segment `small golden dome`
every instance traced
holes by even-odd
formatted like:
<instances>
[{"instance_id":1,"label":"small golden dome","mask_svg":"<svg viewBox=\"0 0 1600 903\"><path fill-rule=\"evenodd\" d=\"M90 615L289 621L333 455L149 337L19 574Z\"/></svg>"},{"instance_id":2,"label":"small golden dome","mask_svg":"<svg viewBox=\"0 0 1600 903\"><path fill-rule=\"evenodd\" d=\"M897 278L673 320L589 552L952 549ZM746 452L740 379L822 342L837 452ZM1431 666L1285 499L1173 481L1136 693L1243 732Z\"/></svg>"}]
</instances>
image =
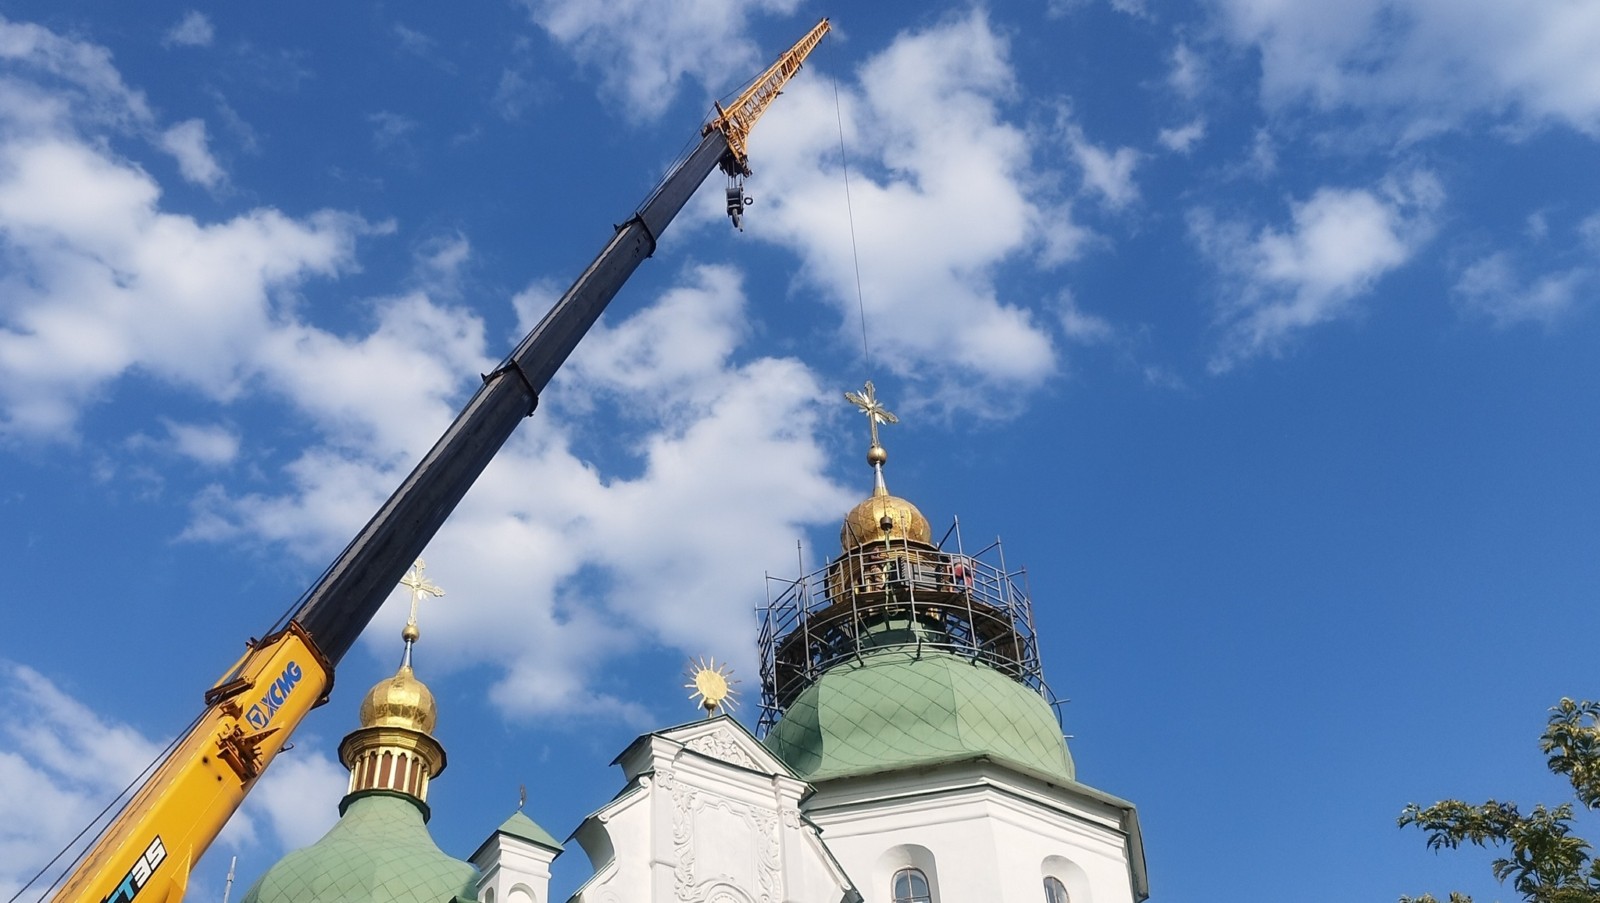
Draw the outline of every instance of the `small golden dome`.
<instances>
[{"instance_id":1,"label":"small golden dome","mask_svg":"<svg viewBox=\"0 0 1600 903\"><path fill-rule=\"evenodd\" d=\"M847 550L878 541L891 540L927 544L931 542L931 527L925 516L909 501L887 493L880 483L879 489L869 498L856 505L847 515L842 526L840 539L842 547Z\"/></svg>"},{"instance_id":2,"label":"small golden dome","mask_svg":"<svg viewBox=\"0 0 1600 903\"><path fill-rule=\"evenodd\" d=\"M360 723L363 728L380 727L400 727L430 735L436 723L437 711L433 695L427 686L415 677L410 665L402 665L395 675L376 684L363 699L360 709Z\"/></svg>"}]
</instances>

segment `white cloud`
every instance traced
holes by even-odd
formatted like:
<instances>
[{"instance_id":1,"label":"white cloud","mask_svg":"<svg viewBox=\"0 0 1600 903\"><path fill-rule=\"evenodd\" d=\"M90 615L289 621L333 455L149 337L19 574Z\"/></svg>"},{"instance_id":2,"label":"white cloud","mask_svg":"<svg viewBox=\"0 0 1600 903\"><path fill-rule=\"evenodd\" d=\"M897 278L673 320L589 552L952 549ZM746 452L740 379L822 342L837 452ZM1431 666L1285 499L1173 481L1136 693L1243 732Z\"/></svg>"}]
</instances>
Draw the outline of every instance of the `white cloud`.
<instances>
[{"instance_id":1,"label":"white cloud","mask_svg":"<svg viewBox=\"0 0 1600 903\"><path fill-rule=\"evenodd\" d=\"M721 363L729 358L743 337L745 324L738 314L745 304L739 273L728 267L701 266L686 274L687 282L666 292L656 303L612 327L601 321L585 339L584 352L572 361L572 370L587 382L626 393L635 406L645 400L659 404L667 398L690 405L702 400L706 394L724 391L706 379L721 372Z\"/></svg>"},{"instance_id":2,"label":"white cloud","mask_svg":"<svg viewBox=\"0 0 1600 903\"><path fill-rule=\"evenodd\" d=\"M630 115L652 118L664 111L689 79L699 82L710 96L719 96L762 71L781 48L758 49L745 32L752 15L787 16L799 6L799 0L703 0L690 4L671 4L647 0L618 0L603 5L583 0L522 0L535 21L582 62L600 69L607 94L627 102Z\"/></svg>"},{"instance_id":3,"label":"white cloud","mask_svg":"<svg viewBox=\"0 0 1600 903\"><path fill-rule=\"evenodd\" d=\"M542 80L535 72L537 60L533 52L533 42L525 35L513 40L511 50L490 103L492 108L504 119L513 122L519 120L529 107L540 98Z\"/></svg>"},{"instance_id":4,"label":"white cloud","mask_svg":"<svg viewBox=\"0 0 1600 903\"><path fill-rule=\"evenodd\" d=\"M1179 42L1172 51L1170 61L1170 68L1167 79L1169 86L1182 97L1191 99L1197 96L1203 87L1205 75L1203 64L1199 56L1184 42Z\"/></svg>"},{"instance_id":5,"label":"white cloud","mask_svg":"<svg viewBox=\"0 0 1600 903\"><path fill-rule=\"evenodd\" d=\"M0 233L11 247L13 268L2 280L9 302L0 314L0 432L60 437L69 436L80 411L111 380L135 368L213 398L228 398L250 367L238 352L272 329L273 292L312 274L332 275L348 263L360 221L328 212L298 222L271 210L258 210L212 226L158 211L158 187L145 173L74 138L0 142Z\"/></svg>"},{"instance_id":6,"label":"white cloud","mask_svg":"<svg viewBox=\"0 0 1600 903\"><path fill-rule=\"evenodd\" d=\"M1100 316L1084 311L1070 291L1063 291L1058 299L1058 314L1064 335L1070 340L1078 344L1091 345L1101 344L1113 340L1116 336L1116 330L1108 320Z\"/></svg>"},{"instance_id":7,"label":"white cloud","mask_svg":"<svg viewBox=\"0 0 1600 903\"><path fill-rule=\"evenodd\" d=\"M806 526L840 516L851 498L824 475L828 464L816 435L828 393L799 362L777 359L736 360L748 304L735 272L719 266L688 270L682 284L631 317L597 326L553 384L537 416L512 438L428 549L430 570L451 595L428 614L423 647L436 668L496 662L504 670L493 691L500 704L515 713L560 712L642 719L644 714L595 680L609 660L655 642L748 663L749 611L759 598L762 565L781 570ZM464 379L407 387L411 399L391 405L409 412L418 435L403 435L384 426L385 404L342 403L341 414L372 438L360 452L343 443L311 448L285 472L279 494L236 496L217 488L197 509L195 537L252 539L282 544L313 560L331 554L381 500L450 417L442 405ZM604 475L578 457L574 447L596 441L629 459L633 476ZM320 379L286 391L296 404L316 411L340 380ZM584 435L594 409L624 406L619 426L601 436ZM396 343L365 364L390 373L409 350ZM377 637L391 637L404 613L395 607L381 614ZM321 374L338 365L323 360L298 369Z\"/></svg>"},{"instance_id":8,"label":"white cloud","mask_svg":"<svg viewBox=\"0 0 1600 903\"><path fill-rule=\"evenodd\" d=\"M166 32L163 38L163 44L169 46L209 46L214 38L214 28L208 17L199 11L190 10Z\"/></svg>"},{"instance_id":9,"label":"white cloud","mask_svg":"<svg viewBox=\"0 0 1600 903\"><path fill-rule=\"evenodd\" d=\"M421 292L377 301L377 326L367 335L340 336L308 324L297 324L270 331L252 351L264 379L300 407L341 450L375 449L372 455L418 456L448 422L461 375L486 372L494 365L486 351L481 320L468 312L439 306Z\"/></svg>"},{"instance_id":10,"label":"white cloud","mask_svg":"<svg viewBox=\"0 0 1600 903\"><path fill-rule=\"evenodd\" d=\"M1112 151L1097 147L1085 137L1080 127L1073 125L1067 129L1067 140L1069 148L1082 170L1082 181L1084 190L1099 197L1111 209L1121 209L1136 200L1140 194L1133 178L1133 173L1141 158L1139 152L1126 146Z\"/></svg>"},{"instance_id":11,"label":"white cloud","mask_svg":"<svg viewBox=\"0 0 1600 903\"><path fill-rule=\"evenodd\" d=\"M389 111L381 111L369 115L368 119L374 127L374 143L380 148L390 148L399 144L419 126L415 119Z\"/></svg>"},{"instance_id":12,"label":"white cloud","mask_svg":"<svg viewBox=\"0 0 1600 903\"><path fill-rule=\"evenodd\" d=\"M1147 6L1146 0L1110 0L1110 4L1114 10L1133 17L1147 19L1152 18Z\"/></svg>"},{"instance_id":13,"label":"white cloud","mask_svg":"<svg viewBox=\"0 0 1600 903\"><path fill-rule=\"evenodd\" d=\"M1180 127L1160 129L1157 141L1169 150L1181 154L1188 154L1197 142L1204 138L1207 124L1203 118L1198 118Z\"/></svg>"},{"instance_id":14,"label":"white cloud","mask_svg":"<svg viewBox=\"0 0 1600 903\"><path fill-rule=\"evenodd\" d=\"M1502 329L1529 322L1552 330L1587 301L1600 285L1600 213L1592 213L1577 223L1567 244L1552 239L1555 232L1545 211L1538 210L1526 217L1523 232L1531 245L1542 252L1542 274L1528 275L1527 251L1501 250L1479 256L1461 270L1451 292L1461 312L1471 317L1487 319L1494 326Z\"/></svg>"},{"instance_id":15,"label":"white cloud","mask_svg":"<svg viewBox=\"0 0 1600 903\"><path fill-rule=\"evenodd\" d=\"M418 248L415 257L416 270L414 279L421 289L435 297L458 297L461 290L461 273L471 260L472 244L462 232L455 231L450 233L437 235L423 241Z\"/></svg>"},{"instance_id":16,"label":"white cloud","mask_svg":"<svg viewBox=\"0 0 1600 903\"><path fill-rule=\"evenodd\" d=\"M178 161L181 173L186 180L209 188L216 188L222 181L225 174L211 154L208 145L205 123L199 119L192 119L171 127L162 134L160 144Z\"/></svg>"},{"instance_id":17,"label":"white cloud","mask_svg":"<svg viewBox=\"0 0 1600 903\"><path fill-rule=\"evenodd\" d=\"M178 454L207 466L220 466L232 463L239 455L241 438L235 431L219 424L192 424L166 420L165 424L172 448Z\"/></svg>"},{"instance_id":18,"label":"white cloud","mask_svg":"<svg viewBox=\"0 0 1600 903\"><path fill-rule=\"evenodd\" d=\"M36 670L0 659L0 708L7 716L0 720L0 890L8 896L54 855L152 760L159 748L128 725L108 721L62 691Z\"/></svg>"},{"instance_id":19,"label":"white cloud","mask_svg":"<svg viewBox=\"0 0 1600 903\"><path fill-rule=\"evenodd\" d=\"M1267 179L1277 172L1278 165L1277 146L1267 129L1258 129L1253 136L1249 157L1245 167L1248 173L1258 179Z\"/></svg>"},{"instance_id":20,"label":"white cloud","mask_svg":"<svg viewBox=\"0 0 1600 903\"><path fill-rule=\"evenodd\" d=\"M0 282L0 434L70 438L79 414L115 378L136 369L214 400L231 397L253 366L242 352L282 319L276 296L311 275L333 275L350 263L355 237L368 227L355 217L325 211L299 221L265 208L210 225L160 210L160 188L147 171L108 150L104 129L150 130L155 122L140 94L126 87L105 49L65 39L37 26L0 23L0 55L33 76L5 81L0 100L0 237L8 246L8 266ZM205 181L218 175L203 146L203 130L195 120L167 133L189 176Z\"/></svg>"},{"instance_id":21,"label":"white cloud","mask_svg":"<svg viewBox=\"0 0 1600 903\"><path fill-rule=\"evenodd\" d=\"M317 749L316 739L297 735L292 748L283 750L251 791L245 802L228 827L233 836L218 838L236 848L248 848L258 839L255 824L262 821L270 827L275 845L285 850L302 848L316 842L338 819L338 801L342 799L349 785L350 772L337 761Z\"/></svg>"},{"instance_id":22,"label":"white cloud","mask_svg":"<svg viewBox=\"0 0 1600 903\"><path fill-rule=\"evenodd\" d=\"M40 81L59 80L46 92L37 84L14 82L0 84L0 114L5 117L8 130L55 130L66 111L62 108L70 104L74 115L88 122L108 123L120 126L147 126L155 120L142 93L129 89L112 63L110 52L103 47L63 37L32 23L13 23L0 16L0 59L36 76Z\"/></svg>"},{"instance_id":23,"label":"white cloud","mask_svg":"<svg viewBox=\"0 0 1600 903\"><path fill-rule=\"evenodd\" d=\"M1549 227L1548 218L1544 211L1535 211L1526 217L1524 231L1527 236L1535 242L1543 241L1549 235Z\"/></svg>"},{"instance_id":24,"label":"white cloud","mask_svg":"<svg viewBox=\"0 0 1600 903\"><path fill-rule=\"evenodd\" d=\"M1577 231L1582 244L1592 253L1600 254L1600 211L1586 217L1579 225Z\"/></svg>"},{"instance_id":25,"label":"white cloud","mask_svg":"<svg viewBox=\"0 0 1600 903\"><path fill-rule=\"evenodd\" d=\"M429 59L433 57L437 42L430 36L397 22L393 24L392 31L402 51Z\"/></svg>"},{"instance_id":26,"label":"white cloud","mask_svg":"<svg viewBox=\"0 0 1600 903\"><path fill-rule=\"evenodd\" d=\"M1289 223L1283 228L1267 226L1253 232L1243 223L1220 220L1207 209L1190 212L1190 237L1229 279L1217 318L1225 335L1209 366L1220 372L1261 354L1279 354L1288 342L1311 327L1358 312L1355 301L1386 274L1403 265L1432 234L1435 214L1444 199L1442 189L1432 174L1421 172L1389 179L1375 189L1321 188L1305 201L1291 204Z\"/></svg>"},{"instance_id":27,"label":"white cloud","mask_svg":"<svg viewBox=\"0 0 1600 903\"><path fill-rule=\"evenodd\" d=\"M1525 280L1519 275L1508 252L1499 252L1479 259L1464 269L1453 288L1453 295L1466 313L1488 318L1495 326L1503 328L1522 323L1535 323L1549 328L1573 311L1582 293L1593 288L1597 282L1595 268L1584 266L1571 268Z\"/></svg>"},{"instance_id":28,"label":"white cloud","mask_svg":"<svg viewBox=\"0 0 1600 903\"><path fill-rule=\"evenodd\" d=\"M839 311L841 341L860 335L850 210L874 361L909 379L944 405L964 405L963 393L988 386L1034 386L1056 371L1056 349L1041 315L1047 298L1003 298L996 281L1003 263L1053 264L1076 254L1088 233L1073 221L1068 202L1037 179L1033 139L1002 115L1001 104L1017 90L1006 43L981 11L898 36L889 47L863 64L853 84L841 82L836 109L834 89L816 69L800 75L781 97L782 114L767 117L752 137L751 152L759 167L758 208L745 225L751 235L792 248L802 257L804 277ZM850 157L848 203L838 154L840 116Z\"/></svg>"},{"instance_id":29,"label":"white cloud","mask_svg":"<svg viewBox=\"0 0 1600 903\"><path fill-rule=\"evenodd\" d=\"M1325 110L1353 107L1394 114L1394 129L1413 137L1456 125L1471 114L1507 115L1519 120L1560 122L1600 138L1600 56L1592 51L1600 42L1600 5L1578 2L1514 4L1493 0L1349 0L1339 3L1286 3L1275 0L1218 0L1227 36L1260 52L1263 100L1272 108L1301 102Z\"/></svg>"}]
</instances>

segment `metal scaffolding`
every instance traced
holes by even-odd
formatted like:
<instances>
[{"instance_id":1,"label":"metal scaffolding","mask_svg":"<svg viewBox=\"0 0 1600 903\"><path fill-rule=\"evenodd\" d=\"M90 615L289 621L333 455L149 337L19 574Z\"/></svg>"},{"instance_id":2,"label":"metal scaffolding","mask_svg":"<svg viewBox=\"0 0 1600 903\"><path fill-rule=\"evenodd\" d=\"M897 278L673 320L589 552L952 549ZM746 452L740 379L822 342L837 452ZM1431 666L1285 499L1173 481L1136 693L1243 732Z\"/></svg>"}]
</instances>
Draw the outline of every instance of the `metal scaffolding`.
<instances>
[{"instance_id":1,"label":"metal scaffolding","mask_svg":"<svg viewBox=\"0 0 1600 903\"><path fill-rule=\"evenodd\" d=\"M976 553L964 549L957 520L937 545L892 538L855 545L823 567L791 580L767 575L768 595L759 636L762 694L758 734L764 735L801 692L831 666L874 650L892 647L937 650L980 661L1032 689L1054 705L1056 701L1043 679L1025 569L1008 570L999 538ZM943 548L954 537L954 551Z\"/></svg>"}]
</instances>

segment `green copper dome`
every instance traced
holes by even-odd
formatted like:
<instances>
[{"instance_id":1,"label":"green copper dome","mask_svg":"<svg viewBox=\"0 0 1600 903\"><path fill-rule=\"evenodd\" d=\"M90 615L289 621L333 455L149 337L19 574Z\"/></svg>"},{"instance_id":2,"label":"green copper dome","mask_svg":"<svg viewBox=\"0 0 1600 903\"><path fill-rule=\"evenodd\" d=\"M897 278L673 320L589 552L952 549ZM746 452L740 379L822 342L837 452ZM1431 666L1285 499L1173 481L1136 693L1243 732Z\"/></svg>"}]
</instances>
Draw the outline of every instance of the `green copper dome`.
<instances>
[{"instance_id":1,"label":"green copper dome","mask_svg":"<svg viewBox=\"0 0 1600 903\"><path fill-rule=\"evenodd\" d=\"M873 652L830 668L796 698L764 738L764 745L810 782L985 757L1051 778L1072 781L1074 766L1054 713L1040 694L985 665L948 653L899 647Z\"/></svg>"},{"instance_id":2,"label":"green copper dome","mask_svg":"<svg viewBox=\"0 0 1600 903\"><path fill-rule=\"evenodd\" d=\"M427 831L420 806L408 797L384 791L369 791L348 797L341 819L325 836L309 847L288 854L264 874L243 898L243 903L305 903L309 901L341 901L345 903L446 903L475 900L476 868L441 852Z\"/></svg>"}]
</instances>

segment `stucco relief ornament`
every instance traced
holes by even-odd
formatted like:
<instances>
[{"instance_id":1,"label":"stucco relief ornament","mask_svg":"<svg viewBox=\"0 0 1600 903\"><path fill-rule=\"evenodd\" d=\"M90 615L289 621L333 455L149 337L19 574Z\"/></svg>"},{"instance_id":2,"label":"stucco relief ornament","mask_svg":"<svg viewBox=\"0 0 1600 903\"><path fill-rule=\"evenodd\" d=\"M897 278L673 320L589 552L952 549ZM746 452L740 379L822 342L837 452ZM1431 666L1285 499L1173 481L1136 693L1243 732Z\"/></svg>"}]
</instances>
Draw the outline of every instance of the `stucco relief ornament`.
<instances>
[{"instance_id":1,"label":"stucco relief ornament","mask_svg":"<svg viewBox=\"0 0 1600 903\"><path fill-rule=\"evenodd\" d=\"M761 885L761 903L774 903L778 895L777 877L781 866L781 847L778 826L778 815L769 811L758 810L754 813L758 830L764 842L758 862L758 878Z\"/></svg>"},{"instance_id":2,"label":"stucco relief ornament","mask_svg":"<svg viewBox=\"0 0 1600 903\"><path fill-rule=\"evenodd\" d=\"M686 744L687 748L726 762L755 770L756 764L735 739L728 732L718 731L693 738Z\"/></svg>"},{"instance_id":3,"label":"stucco relief ornament","mask_svg":"<svg viewBox=\"0 0 1600 903\"><path fill-rule=\"evenodd\" d=\"M696 793L679 783L674 772L664 768L657 774L657 780L661 787L669 791L674 803L672 822L672 838L676 863L674 869L675 894L680 901L694 900L694 854L691 817L696 801Z\"/></svg>"}]
</instances>

